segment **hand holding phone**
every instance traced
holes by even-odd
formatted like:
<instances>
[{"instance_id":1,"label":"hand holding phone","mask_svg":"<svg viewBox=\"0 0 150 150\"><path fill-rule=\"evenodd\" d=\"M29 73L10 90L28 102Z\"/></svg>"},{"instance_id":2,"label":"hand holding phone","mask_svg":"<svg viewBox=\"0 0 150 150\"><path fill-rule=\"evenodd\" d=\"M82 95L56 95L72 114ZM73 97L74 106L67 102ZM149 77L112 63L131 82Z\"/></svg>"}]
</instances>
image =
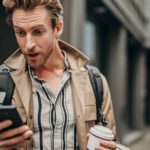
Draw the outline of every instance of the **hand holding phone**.
<instances>
[{"instance_id":1,"label":"hand holding phone","mask_svg":"<svg viewBox=\"0 0 150 150\"><path fill-rule=\"evenodd\" d=\"M28 127L30 126L24 125L19 126L21 127L14 128L7 130L7 127L11 125L11 122L7 120L8 121L4 121L0 122L0 149L18 149L18 145L19 145L32 137L33 133L33 131ZM19 148L20 150L20 147Z\"/></svg>"},{"instance_id":2,"label":"hand holding phone","mask_svg":"<svg viewBox=\"0 0 150 150\"><path fill-rule=\"evenodd\" d=\"M11 120L12 121L12 125L9 127L3 130L14 128L16 128L22 125L23 125L22 119L21 118L15 106L7 105L9 106L4 105L0 105L0 122L7 120Z\"/></svg>"}]
</instances>

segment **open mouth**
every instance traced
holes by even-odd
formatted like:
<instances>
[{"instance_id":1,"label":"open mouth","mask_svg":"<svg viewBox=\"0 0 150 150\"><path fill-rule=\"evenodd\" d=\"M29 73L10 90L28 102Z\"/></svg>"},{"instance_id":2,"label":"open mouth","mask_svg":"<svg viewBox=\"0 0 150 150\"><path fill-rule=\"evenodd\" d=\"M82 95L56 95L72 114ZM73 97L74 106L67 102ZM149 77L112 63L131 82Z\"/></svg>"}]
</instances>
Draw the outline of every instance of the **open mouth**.
<instances>
[{"instance_id":1,"label":"open mouth","mask_svg":"<svg viewBox=\"0 0 150 150\"><path fill-rule=\"evenodd\" d=\"M27 55L33 57L38 55L40 53L31 53L33 54L29 54Z\"/></svg>"},{"instance_id":2,"label":"open mouth","mask_svg":"<svg viewBox=\"0 0 150 150\"><path fill-rule=\"evenodd\" d=\"M40 53L34 53L32 54L28 54L27 56L32 59L37 57L39 54Z\"/></svg>"}]
</instances>

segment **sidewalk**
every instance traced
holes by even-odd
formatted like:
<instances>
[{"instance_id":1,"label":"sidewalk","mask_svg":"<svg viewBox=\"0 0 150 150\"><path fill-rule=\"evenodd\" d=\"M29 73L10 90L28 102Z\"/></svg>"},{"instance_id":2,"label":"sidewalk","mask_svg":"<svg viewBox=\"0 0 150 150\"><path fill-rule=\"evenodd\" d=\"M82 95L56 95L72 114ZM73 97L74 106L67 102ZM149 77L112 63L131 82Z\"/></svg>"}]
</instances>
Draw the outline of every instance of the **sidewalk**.
<instances>
[{"instance_id":1,"label":"sidewalk","mask_svg":"<svg viewBox=\"0 0 150 150\"><path fill-rule=\"evenodd\" d=\"M148 129L144 132L144 133L143 137L142 137L130 145L131 150L150 150L150 128Z\"/></svg>"}]
</instances>

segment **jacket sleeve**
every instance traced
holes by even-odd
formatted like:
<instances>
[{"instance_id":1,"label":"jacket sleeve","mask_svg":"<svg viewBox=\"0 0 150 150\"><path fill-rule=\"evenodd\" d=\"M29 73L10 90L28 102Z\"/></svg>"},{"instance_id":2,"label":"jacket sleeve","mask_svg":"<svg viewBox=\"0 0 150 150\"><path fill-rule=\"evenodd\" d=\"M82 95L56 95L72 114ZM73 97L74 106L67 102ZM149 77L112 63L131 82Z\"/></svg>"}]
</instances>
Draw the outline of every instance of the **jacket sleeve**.
<instances>
[{"instance_id":1,"label":"jacket sleeve","mask_svg":"<svg viewBox=\"0 0 150 150\"><path fill-rule=\"evenodd\" d=\"M101 77L102 75L103 89L103 96L102 109L101 107L102 114L104 114L106 118L108 123L107 127L111 129L113 132L115 136L116 134L116 126L114 114L112 100L111 101L111 96L108 84L106 79L102 74Z\"/></svg>"}]
</instances>

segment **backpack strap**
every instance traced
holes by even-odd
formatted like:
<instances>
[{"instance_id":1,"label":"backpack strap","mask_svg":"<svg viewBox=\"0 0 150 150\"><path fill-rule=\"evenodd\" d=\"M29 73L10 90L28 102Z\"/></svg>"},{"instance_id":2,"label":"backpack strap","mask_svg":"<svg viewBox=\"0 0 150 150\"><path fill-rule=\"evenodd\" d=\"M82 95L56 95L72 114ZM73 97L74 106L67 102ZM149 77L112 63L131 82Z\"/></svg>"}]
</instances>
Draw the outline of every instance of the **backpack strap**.
<instances>
[{"instance_id":1,"label":"backpack strap","mask_svg":"<svg viewBox=\"0 0 150 150\"><path fill-rule=\"evenodd\" d=\"M11 104L12 94L13 96L14 87L15 85L13 80L10 74L11 71L13 71L13 69L9 68L7 65L3 64L1 65L0 66L0 104L5 105L9 105Z\"/></svg>"},{"instance_id":2,"label":"backpack strap","mask_svg":"<svg viewBox=\"0 0 150 150\"><path fill-rule=\"evenodd\" d=\"M96 105L97 117L96 124L101 123L102 123L102 125L106 126L107 124L107 122L105 117L102 113L101 110L103 99L103 85L102 81L101 74L98 68L90 65L86 65L85 67L88 71L90 79L93 89L96 100Z\"/></svg>"}]
</instances>

